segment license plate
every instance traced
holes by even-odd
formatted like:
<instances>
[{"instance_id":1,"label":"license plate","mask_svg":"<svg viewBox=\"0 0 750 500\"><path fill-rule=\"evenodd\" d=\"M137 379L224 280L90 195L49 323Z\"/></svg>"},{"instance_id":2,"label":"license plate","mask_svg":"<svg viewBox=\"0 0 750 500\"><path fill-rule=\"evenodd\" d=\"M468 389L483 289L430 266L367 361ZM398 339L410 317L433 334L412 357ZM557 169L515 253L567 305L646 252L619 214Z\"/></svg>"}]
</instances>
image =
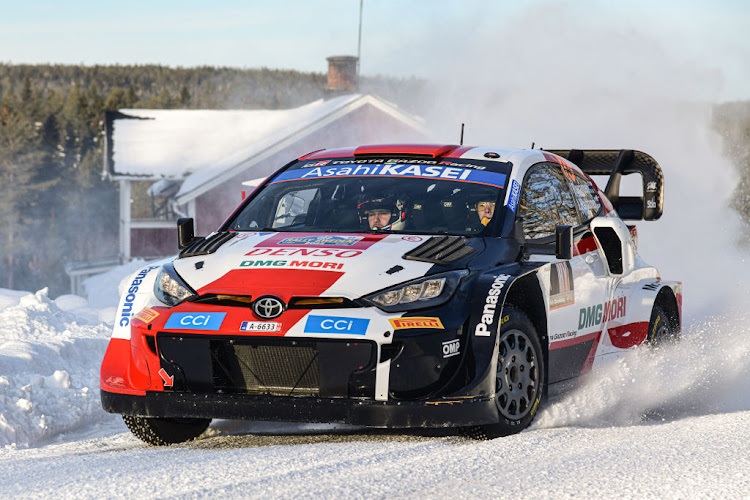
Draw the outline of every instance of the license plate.
<instances>
[{"instance_id":1,"label":"license plate","mask_svg":"<svg viewBox=\"0 0 750 500\"><path fill-rule=\"evenodd\" d=\"M281 323L275 322L251 321L242 322L240 327L240 331L257 332L277 332L281 331Z\"/></svg>"}]
</instances>

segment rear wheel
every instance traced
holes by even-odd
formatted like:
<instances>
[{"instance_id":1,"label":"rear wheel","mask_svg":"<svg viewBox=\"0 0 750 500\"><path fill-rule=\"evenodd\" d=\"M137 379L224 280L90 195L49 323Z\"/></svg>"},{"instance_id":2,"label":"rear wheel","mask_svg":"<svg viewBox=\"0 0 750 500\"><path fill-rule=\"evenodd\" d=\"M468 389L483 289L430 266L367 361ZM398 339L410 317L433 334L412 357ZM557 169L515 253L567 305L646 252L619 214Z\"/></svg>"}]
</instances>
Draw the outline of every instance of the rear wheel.
<instances>
[{"instance_id":1,"label":"rear wheel","mask_svg":"<svg viewBox=\"0 0 750 500\"><path fill-rule=\"evenodd\" d=\"M649 324L647 344L652 347L657 347L673 343L679 341L680 335L676 325L674 325L672 320L658 304L653 309Z\"/></svg>"},{"instance_id":2,"label":"rear wheel","mask_svg":"<svg viewBox=\"0 0 750 500\"><path fill-rule=\"evenodd\" d=\"M520 432L530 424L538 410L544 392L545 372L543 351L535 327L524 313L514 308L505 307L503 314L498 343L495 402L500 416L500 422L465 429L463 434L478 439L491 439Z\"/></svg>"},{"instance_id":3,"label":"rear wheel","mask_svg":"<svg viewBox=\"0 0 750 500\"><path fill-rule=\"evenodd\" d=\"M148 444L160 446L183 442L196 438L206 430L212 420L208 419L153 418L123 415L123 419L130 431L137 437Z\"/></svg>"}]
</instances>

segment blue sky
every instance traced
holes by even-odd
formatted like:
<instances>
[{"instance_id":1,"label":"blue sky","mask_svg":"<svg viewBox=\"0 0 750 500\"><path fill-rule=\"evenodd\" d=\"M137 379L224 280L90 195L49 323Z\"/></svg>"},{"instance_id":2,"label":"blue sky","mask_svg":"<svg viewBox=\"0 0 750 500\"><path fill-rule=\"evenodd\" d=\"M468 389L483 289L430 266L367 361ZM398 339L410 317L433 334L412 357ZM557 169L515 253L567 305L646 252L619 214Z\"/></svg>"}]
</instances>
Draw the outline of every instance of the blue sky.
<instances>
[{"instance_id":1,"label":"blue sky","mask_svg":"<svg viewBox=\"0 0 750 500\"><path fill-rule=\"evenodd\" d=\"M677 87L686 79L691 91L713 100L750 99L750 0L698 1L694 0L564 1L517 0L364 0L361 73L440 78L461 69L464 78L471 78L471 68L484 68L477 77L491 81L498 73L483 73L487 67L504 68L517 73L525 68L518 61L556 62L555 71L580 66L600 70L598 60L618 79L645 68L652 73L664 70ZM21 1L0 0L0 61L8 63L160 64L185 67L203 65L253 68L258 67L324 72L329 55L356 55L359 0L276 0L216 1L176 0L115 2L84 0L66 2L33 0ZM692 71L702 83L696 85Z\"/></svg>"}]
</instances>

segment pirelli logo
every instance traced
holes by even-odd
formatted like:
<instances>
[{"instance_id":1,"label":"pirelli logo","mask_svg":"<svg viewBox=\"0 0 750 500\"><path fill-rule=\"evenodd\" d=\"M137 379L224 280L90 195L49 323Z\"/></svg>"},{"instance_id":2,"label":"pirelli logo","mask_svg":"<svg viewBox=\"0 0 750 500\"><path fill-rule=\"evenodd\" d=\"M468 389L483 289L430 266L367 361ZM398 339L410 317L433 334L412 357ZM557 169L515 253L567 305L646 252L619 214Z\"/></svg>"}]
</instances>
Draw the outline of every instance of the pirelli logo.
<instances>
[{"instance_id":1,"label":"pirelli logo","mask_svg":"<svg viewBox=\"0 0 750 500\"><path fill-rule=\"evenodd\" d=\"M408 317L404 318L388 319L395 330L402 329L426 328L441 329L445 329L439 318L431 317Z\"/></svg>"},{"instance_id":2,"label":"pirelli logo","mask_svg":"<svg viewBox=\"0 0 750 500\"><path fill-rule=\"evenodd\" d=\"M149 323L159 316L158 312L150 308L145 308L136 315L135 318L145 323Z\"/></svg>"}]
</instances>

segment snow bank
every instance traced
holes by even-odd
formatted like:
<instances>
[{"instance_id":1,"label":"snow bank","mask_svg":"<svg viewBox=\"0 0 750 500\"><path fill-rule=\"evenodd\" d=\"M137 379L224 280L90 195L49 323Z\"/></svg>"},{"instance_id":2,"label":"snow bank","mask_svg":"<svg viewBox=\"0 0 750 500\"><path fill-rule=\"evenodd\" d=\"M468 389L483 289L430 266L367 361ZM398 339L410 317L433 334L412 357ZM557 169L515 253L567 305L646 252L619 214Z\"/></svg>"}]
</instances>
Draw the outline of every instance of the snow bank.
<instances>
[{"instance_id":1,"label":"snow bank","mask_svg":"<svg viewBox=\"0 0 750 500\"><path fill-rule=\"evenodd\" d=\"M67 431L88 425L109 417L101 408L98 389L99 365L107 345L111 330L109 325L100 321L98 312L90 308L85 298L74 296L63 296L54 301L49 298L46 288L35 293L0 290L0 445L26 446Z\"/></svg>"}]
</instances>

